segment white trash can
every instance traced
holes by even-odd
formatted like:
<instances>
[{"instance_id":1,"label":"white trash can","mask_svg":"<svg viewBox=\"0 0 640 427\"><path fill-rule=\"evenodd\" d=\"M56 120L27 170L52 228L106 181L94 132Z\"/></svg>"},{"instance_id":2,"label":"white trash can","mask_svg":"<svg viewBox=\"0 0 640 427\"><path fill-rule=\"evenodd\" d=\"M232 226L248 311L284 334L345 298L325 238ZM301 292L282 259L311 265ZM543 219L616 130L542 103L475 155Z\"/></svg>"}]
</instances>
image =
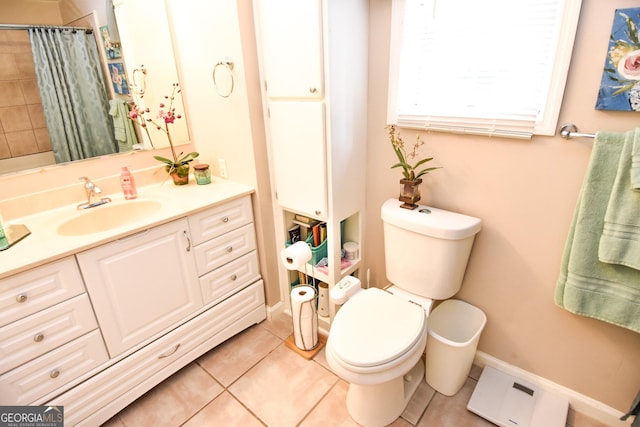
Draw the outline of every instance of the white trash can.
<instances>
[{"instance_id":1,"label":"white trash can","mask_svg":"<svg viewBox=\"0 0 640 427\"><path fill-rule=\"evenodd\" d=\"M447 396L453 396L460 390L469 374L479 339L486 322L486 316L479 308L459 300L446 300L434 309L428 318L428 334L426 348L426 362L425 377L428 384L438 392Z\"/></svg>"}]
</instances>

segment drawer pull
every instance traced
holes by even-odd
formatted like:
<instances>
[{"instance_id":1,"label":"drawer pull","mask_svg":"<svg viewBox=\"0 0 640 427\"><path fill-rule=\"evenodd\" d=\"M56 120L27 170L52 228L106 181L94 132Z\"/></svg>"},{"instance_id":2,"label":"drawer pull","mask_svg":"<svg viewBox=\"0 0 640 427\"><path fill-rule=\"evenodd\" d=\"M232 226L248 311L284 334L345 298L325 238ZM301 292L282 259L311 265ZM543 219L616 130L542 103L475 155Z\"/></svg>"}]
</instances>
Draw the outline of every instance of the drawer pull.
<instances>
[{"instance_id":1,"label":"drawer pull","mask_svg":"<svg viewBox=\"0 0 640 427\"><path fill-rule=\"evenodd\" d=\"M186 237L187 242L187 246L186 251L189 252L190 252L191 248L191 241L188 233L185 229L183 232L185 239Z\"/></svg>"},{"instance_id":2,"label":"drawer pull","mask_svg":"<svg viewBox=\"0 0 640 427\"><path fill-rule=\"evenodd\" d=\"M163 359L171 356L175 353L176 353L179 348L181 344L177 344L170 350L166 353L162 354L158 356L158 359Z\"/></svg>"},{"instance_id":3,"label":"drawer pull","mask_svg":"<svg viewBox=\"0 0 640 427\"><path fill-rule=\"evenodd\" d=\"M233 250L232 246L230 246L226 248L226 251L229 253L231 253Z\"/></svg>"},{"instance_id":4,"label":"drawer pull","mask_svg":"<svg viewBox=\"0 0 640 427\"><path fill-rule=\"evenodd\" d=\"M233 281L237 280L237 276L238 275L234 274L230 277L232 281Z\"/></svg>"},{"instance_id":5,"label":"drawer pull","mask_svg":"<svg viewBox=\"0 0 640 427\"><path fill-rule=\"evenodd\" d=\"M33 340L36 342L42 342L44 339L44 335L42 333L38 333L38 334L34 336Z\"/></svg>"},{"instance_id":6,"label":"drawer pull","mask_svg":"<svg viewBox=\"0 0 640 427\"><path fill-rule=\"evenodd\" d=\"M222 218L222 222L225 223L229 222L229 218L226 216Z\"/></svg>"},{"instance_id":7,"label":"drawer pull","mask_svg":"<svg viewBox=\"0 0 640 427\"><path fill-rule=\"evenodd\" d=\"M27 299L27 295L23 294L21 294L16 297L16 301L19 303L22 303L26 301Z\"/></svg>"},{"instance_id":8,"label":"drawer pull","mask_svg":"<svg viewBox=\"0 0 640 427\"><path fill-rule=\"evenodd\" d=\"M50 377L54 379L58 377L60 375L60 371L57 369L56 369L52 371L51 370Z\"/></svg>"}]
</instances>

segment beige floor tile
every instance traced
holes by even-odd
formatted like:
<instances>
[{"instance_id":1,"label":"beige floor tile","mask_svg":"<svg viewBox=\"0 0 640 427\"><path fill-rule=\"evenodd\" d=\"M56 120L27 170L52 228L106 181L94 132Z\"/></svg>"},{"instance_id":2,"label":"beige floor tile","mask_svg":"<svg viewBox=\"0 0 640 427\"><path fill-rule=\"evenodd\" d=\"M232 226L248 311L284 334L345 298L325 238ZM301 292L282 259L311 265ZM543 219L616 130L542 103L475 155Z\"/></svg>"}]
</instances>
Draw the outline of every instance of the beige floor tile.
<instances>
[{"instance_id":1,"label":"beige floor tile","mask_svg":"<svg viewBox=\"0 0 640 427\"><path fill-rule=\"evenodd\" d=\"M195 414L224 390L222 386L218 383L206 372L196 364L192 363L176 373L137 400L118 415L126 427L155 427L166 426L176 427Z\"/></svg>"},{"instance_id":2,"label":"beige floor tile","mask_svg":"<svg viewBox=\"0 0 640 427\"><path fill-rule=\"evenodd\" d=\"M260 418L263 422L272 427L288 427L297 425L337 381L337 377L316 363L303 358L287 348L284 344L280 344L277 348L233 384L228 390L244 405Z\"/></svg>"},{"instance_id":3,"label":"beige floor tile","mask_svg":"<svg viewBox=\"0 0 640 427\"><path fill-rule=\"evenodd\" d=\"M416 425L422 416L435 394L435 390L426 383L423 379L408 404L401 416L404 419L413 425Z\"/></svg>"},{"instance_id":4,"label":"beige floor tile","mask_svg":"<svg viewBox=\"0 0 640 427\"><path fill-rule=\"evenodd\" d=\"M268 330L283 340L289 337L293 332L293 326L291 316L284 314L280 314L278 315L274 315L273 319L264 321L258 325Z\"/></svg>"},{"instance_id":5,"label":"beige floor tile","mask_svg":"<svg viewBox=\"0 0 640 427\"><path fill-rule=\"evenodd\" d=\"M300 424L300 427L323 427L328 426L355 427L359 426L349 415L346 405L346 396L349 384L342 380L338 380L328 393Z\"/></svg>"},{"instance_id":6,"label":"beige floor tile","mask_svg":"<svg viewBox=\"0 0 640 427\"><path fill-rule=\"evenodd\" d=\"M255 427L264 426L253 415L232 396L228 392L224 392L205 407L186 423L182 427L215 427L219 426L232 427Z\"/></svg>"},{"instance_id":7,"label":"beige floor tile","mask_svg":"<svg viewBox=\"0 0 640 427\"><path fill-rule=\"evenodd\" d=\"M235 381L263 358L277 347L282 341L277 337L268 331L256 325L246 330L212 350L198 359L198 364L202 367L224 386L227 387Z\"/></svg>"},{"instance_id":8,"label":"beige floor tile","mask_svg":"<svg viewBox=\"0 0 640 427\"><path fill-rule=\"evenodd\" d=\"M493 427L493 424L467 410L466 406L476 385L476 381L472 379L468 378L460 391L454 397L448 397L436 392L418 426L460 427L458 426L473 427Z\"/></svg>"}]
</instances>

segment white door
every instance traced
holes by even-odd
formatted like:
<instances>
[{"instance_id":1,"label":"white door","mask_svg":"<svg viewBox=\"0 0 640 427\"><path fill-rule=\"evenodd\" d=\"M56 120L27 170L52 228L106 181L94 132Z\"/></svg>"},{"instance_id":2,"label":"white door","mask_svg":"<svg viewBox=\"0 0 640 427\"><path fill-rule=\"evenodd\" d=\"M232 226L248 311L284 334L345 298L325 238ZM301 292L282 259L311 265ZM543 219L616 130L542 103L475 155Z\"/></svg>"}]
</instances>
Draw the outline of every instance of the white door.
<instances>
[{"instance_id":1,"label":"white door","mask_svg":"<svg viewBox=\"0 0 640 427\"><path fill-rule=\"evenodd\" d=\"M321 0L260 0L257 5L258 12L259 38L262 48L263 60L267 94L269 98L319 98L323 96L322 11Z\"/></svg>"},{"instance_id":2,"label":"white door","mask_svg":"<svg viewBox=\"0 0 640 427\"><path fill-rule=\"evenodd\" d=\"M181 219L81 253L77 257L102 332L111 358L141 342L183 320L203 306L186 219Z\"/></svg>"},{"instance_id":3,"label":"white door","mask_svg":"<svg viewBox=\"0 0 640 427\"><path fill-rule=\"evenodd\" d=\"M296 102L274 101L269 104L269 124L271 132L271 141L277 200L281 207L324 219L327 213L327 175L325 133L324 106L323 102Z\"/></svg>"}]
</instances>

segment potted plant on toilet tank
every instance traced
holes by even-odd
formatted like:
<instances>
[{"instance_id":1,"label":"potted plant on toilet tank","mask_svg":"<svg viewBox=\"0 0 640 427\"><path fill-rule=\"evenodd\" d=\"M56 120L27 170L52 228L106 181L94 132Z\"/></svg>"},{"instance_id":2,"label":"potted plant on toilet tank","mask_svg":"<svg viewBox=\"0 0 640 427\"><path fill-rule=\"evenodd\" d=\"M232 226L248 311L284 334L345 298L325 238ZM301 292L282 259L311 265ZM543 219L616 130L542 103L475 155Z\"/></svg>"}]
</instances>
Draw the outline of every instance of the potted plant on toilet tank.
<instances>
[{"instance_id":1,"label":"potted plant on toilet tank","mask_svg":"<svg viewBox=\"0 0 640 427\"><path fill-rule=\"evenodd\" d=\"M421 199L419 185L423 182L421 177L440 167L425 167L427 163L433 160L433 157L424 158L416 161L415 164L410 163L419 158L419 148L425 143L417 133L415 143L408 149L395 125L389 125L385 128L389 131L389 138L394 151L398 159L398 163L394 164L391 168L402 168L403 177L400 181L400 193L399 200L403 202L401 207L409 209L414 209L418 206L417 202Z\"/></svg>"}]
</instances>

